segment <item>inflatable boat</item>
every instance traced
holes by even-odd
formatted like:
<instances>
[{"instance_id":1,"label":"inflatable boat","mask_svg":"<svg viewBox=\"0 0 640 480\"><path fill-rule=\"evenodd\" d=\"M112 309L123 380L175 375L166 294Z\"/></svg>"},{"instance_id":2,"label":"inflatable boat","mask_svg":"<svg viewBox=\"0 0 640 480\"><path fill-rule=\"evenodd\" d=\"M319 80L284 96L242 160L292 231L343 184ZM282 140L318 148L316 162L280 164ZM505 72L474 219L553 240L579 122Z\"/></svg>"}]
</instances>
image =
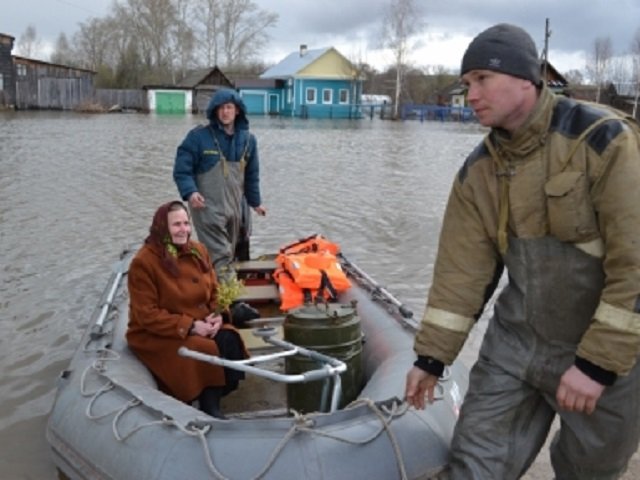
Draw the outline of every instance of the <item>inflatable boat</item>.
<instances>
[{"instance_id":1,"label":"inflatable boat","mask_svg":"<svg viewBox=\"0 0 640 480\"><path fill-rule=\"evenodd\" d=\"M361 478L373 480L442 478L446 466L450 439L467 386L468 371L458 363L447 369L438 386L435 402L422 411L409 408L402 399L406 372L416 357L412 349L416 324L412 312L386 289L340 253L339 263L352 285L338 295L337 303L316 302L282 313L279 308L279 291L273 279L275 256L237 263L237 273L245 285L241 299L263 314L240 330L252 358L235 362L183 350L181 354L246 372L238 390L223 399L222 408L226 418L214 418L161 392L151 374L128 349L125 339L128 318L127 269L134 251L124 251L118 262L68 368L61 374L46 433L56 468L69 479L167 480L186 479L288 479L335 480Z\"/></svg>"}]
</instances>

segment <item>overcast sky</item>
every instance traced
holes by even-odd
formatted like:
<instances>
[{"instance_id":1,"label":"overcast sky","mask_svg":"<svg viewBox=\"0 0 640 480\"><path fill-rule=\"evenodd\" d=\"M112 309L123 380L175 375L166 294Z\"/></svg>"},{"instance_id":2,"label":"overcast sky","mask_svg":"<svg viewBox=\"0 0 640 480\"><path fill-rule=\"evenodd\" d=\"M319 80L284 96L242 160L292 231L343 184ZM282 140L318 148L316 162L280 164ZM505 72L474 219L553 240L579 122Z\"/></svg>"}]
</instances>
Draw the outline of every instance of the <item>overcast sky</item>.
<instances>
[{"instance_id":1,"label":"overcast sky","mask_svg":"<svg viewBox=\"0 0 640 480\"><path fill-rule=\"evenodd\" d=\"M586 52L591 53L595 38L610 36L615 54L629 52L632 38L640 26L640 0L540 0L533 2L526 0L416 0L422 11L426 25L418 47L412 51L409 61L416 66L440 65L457 70L462 55L469 41L479 32L495 23L508 22L520 25L531 34L540 51L544 44L545 19L549 18L551 30L549 60L561 73L573 69L584 69ZM273 64L305 43L310 49L333 46L351 60L363 60L381 70L394 62L392 56L381 48L381 35L385 11L392 0L252 0L262 8L278 14L279 18L276 28L270 30L271 41L264 53L264 60ZM61 31L70 38L78 29L78 23L92 18L108 15L113 0L4 0L0 13L0 31L18 38L30 24L35 26L39 39L52 46Z\"/></svg>"}]
</instances>

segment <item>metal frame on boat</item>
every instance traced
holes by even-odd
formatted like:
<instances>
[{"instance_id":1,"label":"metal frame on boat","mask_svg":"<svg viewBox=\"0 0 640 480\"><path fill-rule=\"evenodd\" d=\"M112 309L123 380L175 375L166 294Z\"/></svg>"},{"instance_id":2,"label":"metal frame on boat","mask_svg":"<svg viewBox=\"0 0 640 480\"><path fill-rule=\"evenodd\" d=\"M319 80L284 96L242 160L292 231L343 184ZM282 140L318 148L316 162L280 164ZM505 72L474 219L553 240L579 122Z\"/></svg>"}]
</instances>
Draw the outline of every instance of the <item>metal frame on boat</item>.
<instances>
[{"instance_id":1,"label":"metal frame on boat","mask_svg":"<svg viewBox=\"0 0 640 480\"><path fill-rule=\"evenodd\" d=\"M128 297L125 278L132 253L126 251L120 259L69 367L62 373L46 432L56 466L67 478L144 479L285 479L342 480L360 476L375 480L404 479L438 479L446 466L449 442L467 384L467 369L455 363L439 384L437 400L421 412L409 407L401 400L406 372L415 358L412 347L416 324L409 309L342 254L339 260L354 286L339 296L339 303L354 305L362 327L362 365L364 381L356 399L344 406L339 406L347 362L280 338L282 319L258 319L253 329L242 329L243 334L255 337L249 348L253 357L238 363L189 351L182 353L217 364L243 370L249 374L229 402L238 407L240 398L255 396L253 407L230 412L227 419L216 419L159 391L152 376L127 347L125 337L128 319ZM304 386L320 380L327 384L326 411L302 413L283 405L268 404L265 393L293 383ZM320 363L317 369L300 373L287 373L281 369L283 359L303 355ZM259 277L262 284L269 285L270 268L252 269L246 265L250 277ZM262 310L277 311L277 299L262 298L256 305Z\"/></svg>"}]
</instances>

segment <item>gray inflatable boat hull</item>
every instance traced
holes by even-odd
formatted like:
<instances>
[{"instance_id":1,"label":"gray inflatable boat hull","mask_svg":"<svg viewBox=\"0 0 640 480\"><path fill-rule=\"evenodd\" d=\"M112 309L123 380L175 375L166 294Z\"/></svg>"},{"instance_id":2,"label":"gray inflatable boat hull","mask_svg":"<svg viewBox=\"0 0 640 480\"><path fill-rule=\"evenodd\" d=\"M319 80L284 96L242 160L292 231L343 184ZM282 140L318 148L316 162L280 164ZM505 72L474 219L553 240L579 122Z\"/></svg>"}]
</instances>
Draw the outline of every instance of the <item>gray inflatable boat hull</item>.
<instances>
[{"instance_id":1,"label":"gray inflatable boat hull","mask_svg":"<svg viewBox=\"0 0 640 480\"><path fill-rule=\"evenodd\" d=\"M412 349L416 321L400 314L397 301L354 266L343 259L354 286L340 298L341 303L356 300L365 340L362 352L366 384L357 399L345 408L331 413L318 413L293 416L215 419L192 407L160 392L148 371L127 348L124 338L128 320L128 296L126 290L126 269L131 258L129 253L120 262L69 366L60 377L57 395L49 419L46 433L56 467L71 479L165 480L210 478L240 480L259 478L268 479L350 480L358 477L373 480L438 478L446 465L451 436L467 385L467 369L455 363L440 385L438 400L421 412L408 407L402 400L406 372L416 357Z\"/></svg>"}]
</instances>

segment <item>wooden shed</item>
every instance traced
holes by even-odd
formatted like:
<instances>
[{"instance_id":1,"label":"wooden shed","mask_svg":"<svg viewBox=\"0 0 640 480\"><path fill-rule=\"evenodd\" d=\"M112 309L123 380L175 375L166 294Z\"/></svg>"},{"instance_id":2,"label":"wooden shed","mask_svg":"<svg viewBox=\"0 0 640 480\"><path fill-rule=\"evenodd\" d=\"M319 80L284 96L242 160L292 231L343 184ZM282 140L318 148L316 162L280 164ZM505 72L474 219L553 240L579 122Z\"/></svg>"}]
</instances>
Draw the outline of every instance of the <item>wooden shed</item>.
<instances>
[{"instance_id":1,"label":"wooden shed","mask_svg":"<svg viewBox=\"0 0 640 480\"><path fill-rule=\"evenodd\" d=\"M233 83L217 66L197 70L184 77L178 84L181 87L193 90L193 102L192 109L193 113L197 113L204 112L213 94L218 90L224 88L235 88Z\"/></svg>"},{"instance_id":2,"label":"wooden shed","mask_svg":"<svg viewBox=\"0 0 640 480\"><path fill-rule=\"evenodd\" d=\"M11 54L15 40L12 36L0 33L0 108L14 107L15 101L15 70L13 64L13 59Z\"/></svg>"},{"instance_id":3,"label":"wooden shed","mask_svg":"<svg viewBox=\"0 0 640 480\"><path fill-rule=\"evenodd\" d=\"M96 72L89 70L22 57L13 55L13 60L16 78L15 85L16 92L15 99L15 109L40 109L71 110L80 108L84 105L92 103L95 95L94 78Z\"/></svg>"},{"instance_id":4,"label":"wooden shed","mask_svg":"<svg viewBox=\"0 0 640 480\"><path fill-rule=\"evenodd\" d=\"M222 88L234 88L233 84L218 67L213 67L196 70L187 75L175 85L147 85L142 88L147 91L147 102L149 110L159 113L197 113L204 112L214 92Z\"/></svg>"}]
</instances>

